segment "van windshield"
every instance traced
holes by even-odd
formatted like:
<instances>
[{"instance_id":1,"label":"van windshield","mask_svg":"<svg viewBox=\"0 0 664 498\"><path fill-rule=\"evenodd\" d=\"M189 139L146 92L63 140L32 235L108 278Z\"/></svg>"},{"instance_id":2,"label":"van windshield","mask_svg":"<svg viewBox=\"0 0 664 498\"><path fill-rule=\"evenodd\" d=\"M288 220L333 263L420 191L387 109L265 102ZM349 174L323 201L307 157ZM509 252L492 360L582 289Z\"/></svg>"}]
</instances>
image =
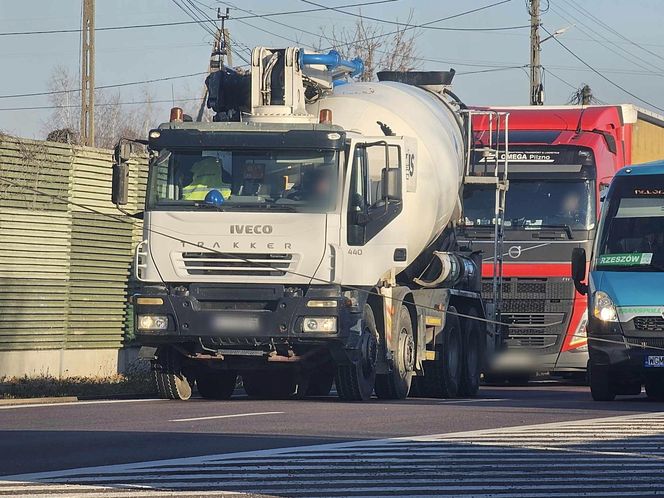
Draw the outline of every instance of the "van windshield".
<instances>
[{"instance_id":1,"label":"van windshield","mask_svg":"<svg viewBox=\"0 0 664 498\"><path fill-rule=\"evenodd\" d=\"M664 271L664 178L652 175L640 175L632 177L617 176L610 192L604 214L595 263L598 270L613 271L638 271L659 272Z\"/></svg>"},{"instance_id":2,"label":"van windshield","mask_svg":"<svg viewBox=\"0 0 664 498\"><path fill-rule=\"evenodd\" d=\"M327 212L334 209L337 195L339 152L332 150L243 149L182 151L162 149L151 165L148 189L148 209L194 209L213 205L222 210L229 209L256 210L271 209L313 212ZM213 198L217 200L213 203L209 201Z\"/></svg>"}]
</instances>

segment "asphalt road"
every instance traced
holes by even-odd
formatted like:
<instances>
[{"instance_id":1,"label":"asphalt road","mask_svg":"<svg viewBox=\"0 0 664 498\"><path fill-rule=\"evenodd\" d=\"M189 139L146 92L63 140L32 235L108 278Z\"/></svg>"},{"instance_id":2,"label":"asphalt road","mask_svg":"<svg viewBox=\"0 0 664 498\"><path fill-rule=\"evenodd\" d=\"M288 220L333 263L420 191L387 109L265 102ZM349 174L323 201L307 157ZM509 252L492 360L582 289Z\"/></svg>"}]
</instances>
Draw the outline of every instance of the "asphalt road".
<instances>
[{"instance_id":1,"label":"asphalt road","mask_svg":"<svg viewBox=\"0 0 664 498\"><path fill-rule=\"evenodd\" d=\"M408 436L434 435L510 427L664 411L664 404L649 402L644 397L621 397L610 403L593 402L586 387L540 383L522 387L483 387L478 398L463 400L410 399L391 402L375 400L364 403L344 403L333 397L304 400L282 401L252 400L240 395L229 401L210 401L195 399L185 402L154 400L119 400L80 402L57 405L0 407L0 476L105 465L312 445Z\"/></svg>"}]
</instances>

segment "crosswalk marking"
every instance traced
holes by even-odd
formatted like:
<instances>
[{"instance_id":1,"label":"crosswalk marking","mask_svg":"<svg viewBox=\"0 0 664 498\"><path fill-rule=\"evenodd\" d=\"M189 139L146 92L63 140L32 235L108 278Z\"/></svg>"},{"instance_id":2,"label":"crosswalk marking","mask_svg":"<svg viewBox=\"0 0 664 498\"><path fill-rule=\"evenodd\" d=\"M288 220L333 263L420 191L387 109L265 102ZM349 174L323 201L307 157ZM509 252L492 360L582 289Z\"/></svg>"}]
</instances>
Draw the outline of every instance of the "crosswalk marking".
<instances>
[{"instance_id":1,"label":"crosswalk marking","mask_svg":"<svg viewBox=\"0 0 664 498\"><path fill-rule=\"evenodd\" d=\"M340 443L204 456L10 476L0 482L0 496L38 496L123 498L127 497L272 496L286 497L417 496L535 497L544 496L651 496L664 491L664 412L444 434Z\"/></svg>"}]
</instances>

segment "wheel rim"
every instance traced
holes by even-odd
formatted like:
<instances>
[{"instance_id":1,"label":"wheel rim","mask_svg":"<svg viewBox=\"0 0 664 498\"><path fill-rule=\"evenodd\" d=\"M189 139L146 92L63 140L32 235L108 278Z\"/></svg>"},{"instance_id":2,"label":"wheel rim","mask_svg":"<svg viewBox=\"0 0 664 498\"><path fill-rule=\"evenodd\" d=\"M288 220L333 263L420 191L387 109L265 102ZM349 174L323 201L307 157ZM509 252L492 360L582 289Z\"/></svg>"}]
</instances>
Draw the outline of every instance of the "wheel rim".
<instances>
[{"instance_id":1,"label":"wheel rim","mask_svg":"<svg viewBox=\"0 0 664 498\"><path fill-rule=\"evenodd\" d=\"M403 372L408 373L414 371L415 353L415 344L412 336L404 327L401 331L401 352L400 359Z\"/></svg>"},{"instance_id":2,"label":"wheel rim","mask_svg":"<svg viewBox=\"0 0 664 498\"><path fill-rule=\"evenodd\" d=\"M366 338L364 342L362 365L362 373L367 378L371 376L375 368L377 357L377 343L371 331L366 328L365 333Z\"/></svg>"}]
</instances>

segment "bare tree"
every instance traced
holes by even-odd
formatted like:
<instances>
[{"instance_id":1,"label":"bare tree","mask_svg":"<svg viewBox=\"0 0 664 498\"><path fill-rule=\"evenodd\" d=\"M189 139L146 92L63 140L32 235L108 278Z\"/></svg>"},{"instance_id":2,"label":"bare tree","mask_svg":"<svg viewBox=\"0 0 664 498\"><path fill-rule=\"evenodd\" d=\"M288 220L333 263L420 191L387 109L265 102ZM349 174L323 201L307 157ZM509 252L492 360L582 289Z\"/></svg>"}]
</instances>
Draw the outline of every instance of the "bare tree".
<instances>
[{"instance_id":1,"label":"bare tree","mask_svg":"<svg viewBox=\"0 0 664 498\"><path fill-rule=\"evenodd\" d=\"M322 35L319 43L321 49L324 44L328 44L346 58L360 57L363 61L366 71L358 78L362 81L371 81L375 79L377 71L383 70L404 71L416 69L419 65L417 55L417 40L420 34L411 23L413 14L412 10L406 22L398 24L396 28L390 27L388 31L381 25L367 23L363 16L358 18L353 28L336 30L333 26L329 33L322 29Z\"/></svg>"},{"instance_id":2,"label":"bare tree","mask_svg":"<svg viewBox=\"0 0 664 498\"><path fill-rule=\"evenodd\" d=\"M144 138L150 127L154 125L152 98L147 88L144 88L140 100L143 104L130 106L122 103L120 92L95 90L95 146L102 148L113 148L120 138ZM49 96L53 111L44 125L44 130L48 140L79 144L80 108L80 94L78 83L66 67L58 66L53 69L50 80L49 89L53 93Z\"/></svg>"},{"instance_id":3,"label":"bare tree","mask_svg":"<svg viewBox=\"0 0 664 498\"><path fill-rule=\"evenodd\" d=\"M568 104L577 105L588 105L592 104L599 103L598 99L593 95L591 87L587 84L583 83L582 86L572 93L568 101Z\"/></svg>"}]
</instances>

